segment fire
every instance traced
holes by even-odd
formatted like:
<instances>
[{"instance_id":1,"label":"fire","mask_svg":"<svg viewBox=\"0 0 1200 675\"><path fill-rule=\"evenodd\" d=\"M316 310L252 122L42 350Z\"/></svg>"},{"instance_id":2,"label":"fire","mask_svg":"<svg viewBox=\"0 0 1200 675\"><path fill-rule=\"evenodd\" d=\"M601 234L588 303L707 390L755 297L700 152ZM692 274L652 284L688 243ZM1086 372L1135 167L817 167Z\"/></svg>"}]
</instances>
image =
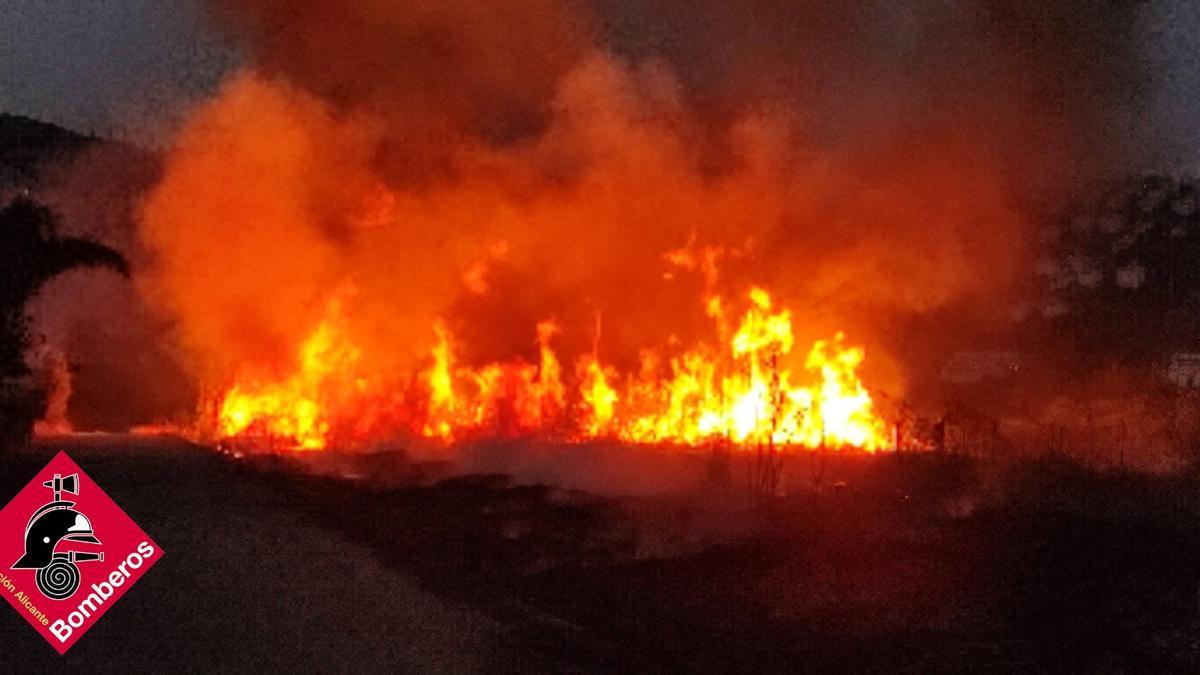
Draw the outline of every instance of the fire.
<instances>
[{"instance_id":1,"label":"fire","mask_svg":"<svg viewBox=\"0 0 1200 675\"><path fill-rule=\"evenodd\" d=\"M614 370L605 369L594 356L581 358L578 370L579 374L582 417L581 424L584 435L590 437L601 437L613 434L612 426L615 406L618 400L617 392L608 384L614 376Z\"/></svg>"},{"instance_id":2,"label":"fire","mask_svg":"<svg viewBox=\"0 0 1200 675\"><path fill-rule=\"evenodd\" d=\"M600 361L598 327L596 348L577 359L573 387L564 381L564 370L552 343L562 328L549 320L536 325L537 363L515 359L474 368L457 362L454 336L442 319L432 326L435 341L425 367L404 391L387 395L360 371L360 354L343 319L343 300L335 299L296 356L296 372L279 382L237 381L220 397L217 428L223 438L265 437L302 450L322 449L336 442L352 445L378 433L411 434L449 444L469 438L536 436L571 441L610 438L637 444L689 447L724 441L742 449L764 444L795 448L852 447L871 452L887 447L887 430L857 372L865 357L862 348L846 345L842 334L814 343L798 372L788 367L795 344L790 311L776 307L767 290L753 287L747 295L746 309L730 335L726 301L717 295L706 299L705 310L715 324L720 347L701 344L666 358L658 350L643 350L639 372L621 377L615 368Z\"/></svg>"},{"instance_id":3,"label":"fire","mask_svg":"<svg viewBox=\"0 0 1200 675\"><path fill-rule=\"evenodd\" d=\"M770 294L758 287L749 293L750 305L723 355L702 347L672 359L669 378L659 379L656 355L644 355L641 377L630 385L629 403L632 413L630 423L619 427L619 438L633 442L696 444L723 437L739 445L761 443L812 448L849 446L874 451L886 446L886 426L874 413L872 400L855 373L863 358L862 349L844 347L839 333L831 344L820 340L812 347L804 367L819 378L816 385L798 386L794 374L783 364L794 345L790 311L773 312ZM717 297L708 302L708 314L722 324L723 304Z\"/></svg>"},{"instance_id":4,"label":"fire","mask_svg":"<svg viewBox=\"0 0 1200 675\"><path fill-rule=\"evenodd\" d=\"M326 448L331 428L329 413L345 395L347 385L353 390L361 388L362 380L346 382L338 376L351 371L360 356L358 349L348 342L341 321L341 299L330 302L327 315L298 351L296 373L282 382L236 382L224 396L219 406L218 427L222 436L254 435L290 440L298 449L313 450Z\"/></svg>"},{"instance_id":5,"label":"fire","mask_svg":"<svg viewBox=\"0 0 1200 675\"><path fill-rule=\"evenodd\" d=\"M423 428L424 435L449 440L456 425L456 402L453 386L453 360L449 333L443 322L439 321L434 326L437 341L432 351L433 364L423 377L429 386L429 395L428 418Z\"/></svg>"},{"instance_id":6,"label":"fire","mask_svg":"<svg viewBox=\"0 0 1200 675\"><path fill-rule=\"evenodd\" d=\"M560 441L604 439L661 446L889 447L859 345L828 327L815 345L814 323L852 315L858 330L1001 295L1021 273L1024 216L1014 208L1003 168L979 161L988 145L952 114L922 122L916 135L871 134L880 143L824 148L787 109L728 109L715 117L691 108L695 100L665 63L616 56L582 38L564 41L573 49L532 50L534 60L572 54L532 84L525 69L494 68L504 43L485 38L496 17L486 11L475 38L455 43L456 30L436 31L438 40L398 41L428 54L390 80L344 68L334 77L247 62L185 121L165 152L163 177L138 205L139 239L153 261L139 281L149 302L175 323L187 371L200 377L205 406L199 427L222 438L268 438L273 447L358 448L416 437L449 445L476 438L535 436ZM351 278L360 286L349 323L332 316L300 322L338 281ZM820 316L800 317L767 287L750 289L750 274L777 280L799 299L820 300ZM598 308L620 329L587 351L579 317ZM445 78L446 47L465 72ZM288 48L321 49L320 32ZM496 344L463 343L488 331L495 330ZM516 328L520 357L496 349L510 345ZM523 45L529 22L521 20L514 34ZM533 317L518 327L506 323L509 316ZM978 255L994 257L982 275ZM264 352L282 341L290 353ZM465 3L473 8L511 3Z\"/></svg>"},{"instance_id":7,"label":"fire","mask_svg":"<svg viewBox=\"0 0 1200 675\"><path fill-rule=\"evenodd\" d=\"M566 406L566 390L561 378L561 366L550 345L550 340L559 330L555 323L548 321L537 324L537 335L540 357L538 365L517 362L491 364L477 370L456 366L451 335L441 320L434 324L436 342L431 352L432 365L420 377L428 392L427 417L419 432L426 437L450 441L463 437L464 430L490 430L498 436L516 436L534 433L553 424Z\"/></svg>"}]
</instances>

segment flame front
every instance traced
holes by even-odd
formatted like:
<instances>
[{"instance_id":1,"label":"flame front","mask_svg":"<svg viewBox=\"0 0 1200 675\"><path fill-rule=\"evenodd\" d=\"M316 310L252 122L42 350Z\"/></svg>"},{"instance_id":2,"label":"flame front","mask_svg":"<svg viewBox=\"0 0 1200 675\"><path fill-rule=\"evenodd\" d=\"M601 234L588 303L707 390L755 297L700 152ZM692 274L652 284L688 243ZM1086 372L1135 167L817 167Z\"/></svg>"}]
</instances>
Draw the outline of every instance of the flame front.
<instances>
[{"instance_id":1,"label":"flame front","mask_svg":"<svg viewBox=\"0 0 1200 675\"><path fill-rule=\"evenodd\" d=\"M670 360L670 377L660 379L657 355L645 353L641 375L630 384L627 398L629 422L618 425L618 437L632 442L694 445L723 437L740 446L767 442L784 446L823 447L857 447L871 452L886 446L886 427L874 412L872 400L855 373L863 358L862 349L845 347L840 332L831 343L819 341L811 349L804 368L817 376L817 384L805 386L794 384L795 376L782 364L795 345L789 311L773 312L769 293L757 287L750 292L750 306L728 344L728 352L720 353L701 347ZM709 315L722 324L722 301L715 297L708 302Z\"/></svg>"},{"instance_id":2,"label":"flame front","mask_svg":"<svg viewBox=\"0 0 1200 675\"><path fill-rule=\"evenodd\" d=\"M571 441L610 438L636 444L689 447L724 441L739 449L764 444L787 447L851 447L872 452L887 446L886 428L857 372L865 356L862 348L846 345L842 334L812 344L800 373L786 367L795 344L790 311L775 308L769 292L754 287L736 329L729 335L725 301L716 295L706 300L706 312L716 325L720 348L701 344L665 359L658 350L643 350L639 371L621 377L615 368L602 363L595 350L576 361L574 386L568 387L552 342L561 327L549 320L536 325L537 364L517 359L471 368L456 361L454 336L441 319L432 328L435 340L427 365L403 391L386 395L360 367L360 351L354 346L342 317L343 301L337 298L297 353L295 373L279 382L237 381L222 395L217 411L217 431L224 438L257 437L300 450L322 449L333 443L351 445L383 433L412 434L449 444L471 438L536 436Z\"/></svg>"},{"instance_id":3,"label":"flame front","mask_svg":"<svg viewBox=\"0 0 1200 675\"><path fill-rule=\"evenodd\" d=\"M296 373L282 382L238 382L223 396L219 408L217 424L221 436L232 437L248 435L282 440L301 450L314 450L326 447L331 429L330 414L341 402L346 401L347 387L358 390L362 381L344 380L343 375L352 371L360 356L359 350L347 341L341 320L341 300L333 300L327 311L328 317L321 322L299 350Z\"/></svg>"}]
</instances>

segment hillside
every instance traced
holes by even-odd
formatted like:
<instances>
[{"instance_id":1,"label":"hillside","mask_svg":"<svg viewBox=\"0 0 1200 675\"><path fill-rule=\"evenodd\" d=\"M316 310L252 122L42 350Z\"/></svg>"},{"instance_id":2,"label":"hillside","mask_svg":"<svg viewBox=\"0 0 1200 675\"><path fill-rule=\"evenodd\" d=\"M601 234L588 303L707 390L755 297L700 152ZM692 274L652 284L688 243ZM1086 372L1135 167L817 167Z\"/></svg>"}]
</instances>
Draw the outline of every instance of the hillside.
<instances>
[{"instance_id":1,"label":"hillside","mask_svg":"<svg viewBox=\"0 0 1200 675\"><path fill-rule=\"evenodd\" d=\"M99 141L96 137L83 135L56 125L21 116L0 112L0 185L15 184L25 187L36 181L40 165L47 161L66 158Z\"/></svg>"}]
</instances>

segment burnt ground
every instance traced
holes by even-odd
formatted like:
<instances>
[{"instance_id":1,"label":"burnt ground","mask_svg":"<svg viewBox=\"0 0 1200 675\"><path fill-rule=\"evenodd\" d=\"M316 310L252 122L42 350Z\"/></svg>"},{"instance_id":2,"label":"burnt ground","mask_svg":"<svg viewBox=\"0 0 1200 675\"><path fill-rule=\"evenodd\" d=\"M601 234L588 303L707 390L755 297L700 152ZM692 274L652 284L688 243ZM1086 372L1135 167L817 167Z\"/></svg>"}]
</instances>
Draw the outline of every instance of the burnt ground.
<instances>
[{"instance_id":1,"label":"burnt ground","mask_svg":"<svg viewBox=\"0 0 1200 675\"><path fill-rule=\"evenodd\" d=\"M350 670L381 663L402 671L962 671L1193 671L1200 669L1200 534L1195 480L1085 470L1063 459L1049 458L1002 468L937 456L889 457L836 464L820 489L796 490L792 496L753 500L737 489L716 487L693 495L613 498L545 486L516 485L499 475L437 479L439 470L381 456L350 480L286 460L237 461L181 446L72 451L72 455L167 551L167 557L62 660L11 612L1 612L0 659L23 671L57 667L141 670ZM47 457L7 456L0 489L13 494Z\"/></svg>"},{"instance_id":2,"label":"burnt ground","mask_svg":"<svg viewBox=\"0 0 1200 675\"><path fill-rule=\"evenodd\" d=\"M962 458L929 455L855 459L832 463L819 489L798 490L790 497L752 500L735 489L714 488L690 496L607 498L550 487L513 485L504 475L472 476L432 482L417 469L398 482L395 470L354 469L360 480L304 475L287 463L244 468L266 481L283 481L297 508L377 552L385 564L416 575L441 594L505 615L529 616L531 606L544 621L524 624L525 640L558 670L777 671L1190 671L1200 668L1200 535L1195 480L1089 470L1056 456L998 468Z\"/></svg>"}]
</instances>

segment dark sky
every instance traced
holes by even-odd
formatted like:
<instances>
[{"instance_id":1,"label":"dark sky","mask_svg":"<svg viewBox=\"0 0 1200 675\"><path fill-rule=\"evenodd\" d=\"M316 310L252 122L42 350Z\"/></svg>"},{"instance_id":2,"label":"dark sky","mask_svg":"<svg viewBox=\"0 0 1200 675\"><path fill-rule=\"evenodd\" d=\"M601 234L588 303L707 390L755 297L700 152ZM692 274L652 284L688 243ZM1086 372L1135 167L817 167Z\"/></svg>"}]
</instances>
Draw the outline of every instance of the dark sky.
<instances>
[{"instance_id":1,"label":"dark sky","mask_svg":"<svg viewBox=\"0 0 1200 675\"><path fill-rule=\"evenodd\" d=\"M237 59L228 44L207 27L195 0L0 0L0 110L28 115L85 131L122 136L160 133L162 126L175 118L186 103L211 88Z\"/></svg>"},{"instance_id":2,"label":"dark sky","mask_svg":"<svg viewBox=\"0 0 1200 675\"><path fill-rule=\"evenodd\" d=\"M213 88L223 74L239 62L230 42L211 29L196 0L0 0L0 110L24 114L82 130L153 143L160 139L189 103ZM1189 0L1148 0L1139 11L1139 19L1128 27L1134 44L1144 45L1139 61L1148 86L1136 101L1124 103L1122 127L1137 128L1139 141L1159 149L1153 153L1171 164L1195 168L1200 135L1200 6ZM913 22L928 13L889 10L881 21L894 23L897 40L914 33ZM598 0L595 5L621 12L623 21L639 21L648 10L641 2Z\"/></svg>"}]
</instances>

